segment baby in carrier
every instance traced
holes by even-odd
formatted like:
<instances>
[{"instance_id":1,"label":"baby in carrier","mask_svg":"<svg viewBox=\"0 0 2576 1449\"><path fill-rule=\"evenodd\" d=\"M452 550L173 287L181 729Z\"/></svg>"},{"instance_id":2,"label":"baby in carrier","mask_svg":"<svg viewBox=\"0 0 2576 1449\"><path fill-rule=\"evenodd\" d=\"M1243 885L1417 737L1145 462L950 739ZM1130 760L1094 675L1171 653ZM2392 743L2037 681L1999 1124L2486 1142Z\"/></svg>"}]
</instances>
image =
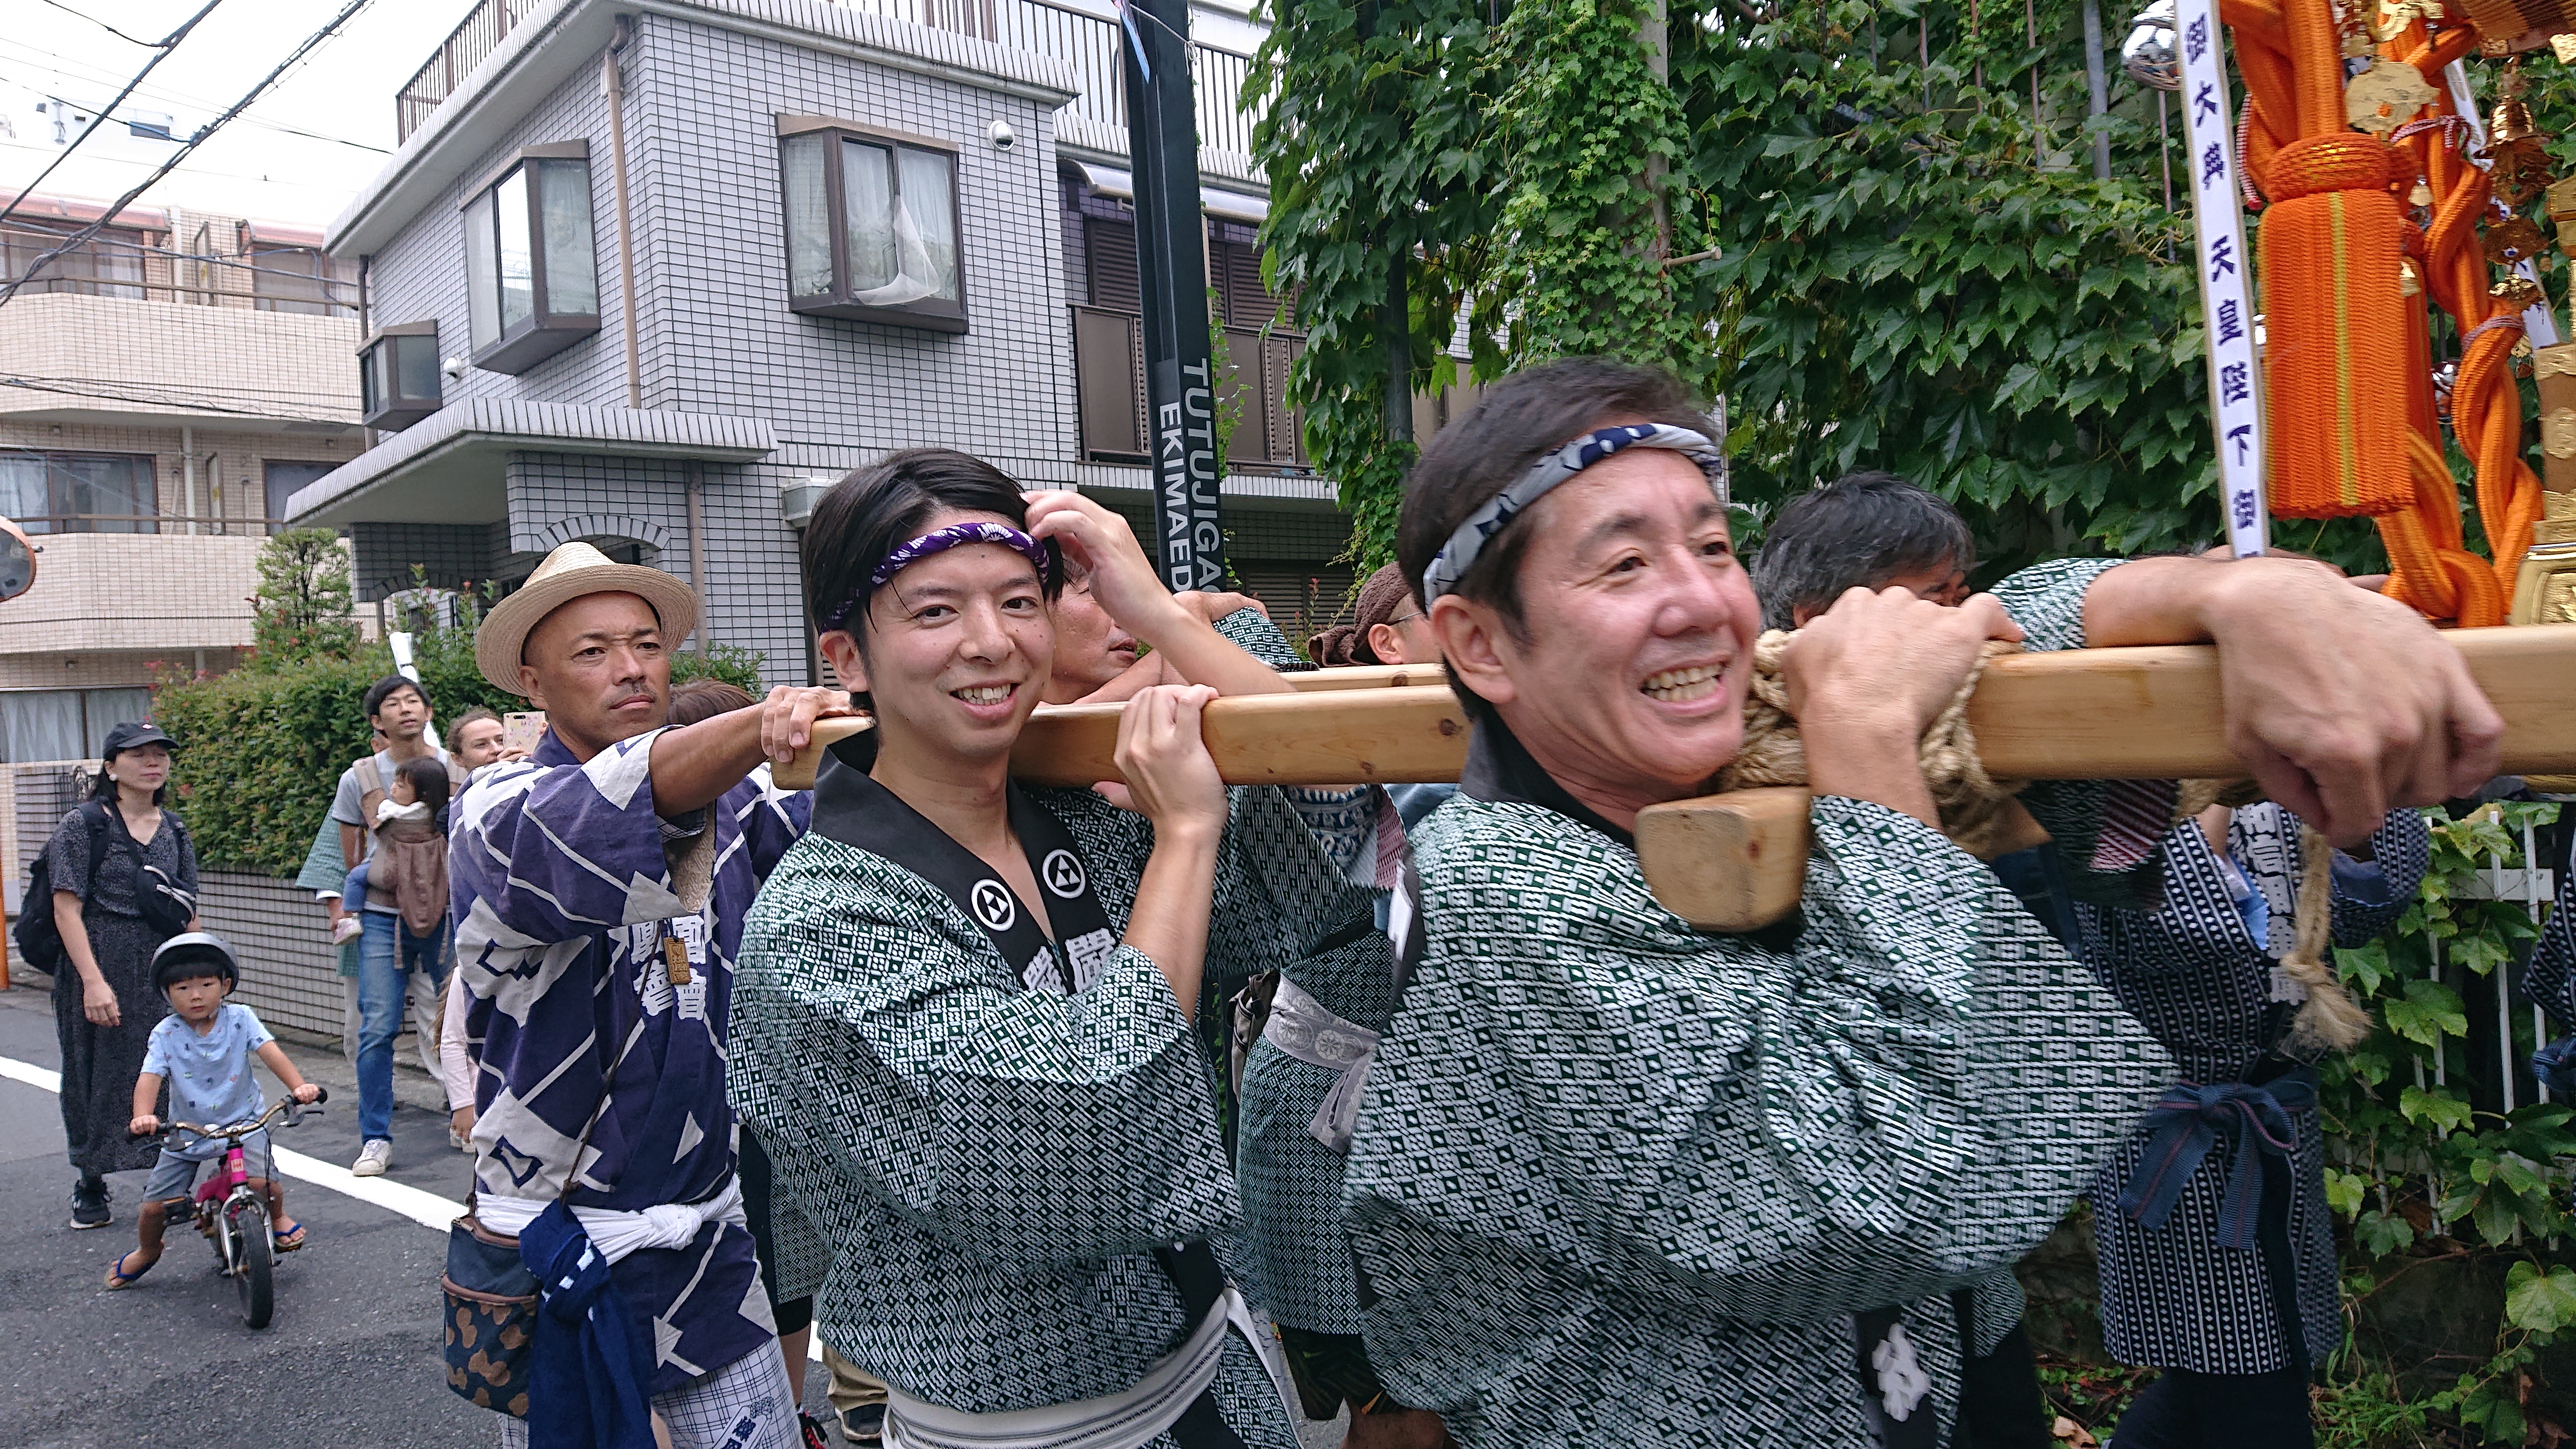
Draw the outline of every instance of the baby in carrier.
<instances>
[{"instance_id":1,"label":"baby in carrier","mask_svg":"<svg viewBox=\"0 0 2576 1449\"><path fill-rule=\"evenodd\" d=\"M449 908L446 831L451 785L447 764L433 755L402 762L387 784L387 793L370 825L375 840L366 859L347 871L343 900L364 901L372 879L381 874L412 939L440 937Z\"/></svg>"}]
</instances>

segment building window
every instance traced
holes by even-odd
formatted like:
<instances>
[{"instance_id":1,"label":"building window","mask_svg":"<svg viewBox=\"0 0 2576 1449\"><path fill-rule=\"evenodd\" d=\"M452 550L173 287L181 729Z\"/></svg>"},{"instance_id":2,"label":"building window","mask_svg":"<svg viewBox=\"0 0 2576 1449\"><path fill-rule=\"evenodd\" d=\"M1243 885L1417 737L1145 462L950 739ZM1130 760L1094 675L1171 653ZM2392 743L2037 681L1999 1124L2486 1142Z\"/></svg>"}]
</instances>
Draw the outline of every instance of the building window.
<instances>
[{"instance_id":1,"label":"building window","mask_svg":"<svg viewBox=\"0 0 2576 1449\"><path fill-rule=\"evenodd\" d=\"M956 156L942 145L919 138L901 138L819 118L781 117L780 129L791 309L798 312L963 333L968 329L960 259Z\"/></svg>"},{"instance_id":2,"label":"building window","mask_svg":"<svg viewBox=\"0 0 2576 1449\"><path fill-rule=\"evenodd\" d=\"M435 320L389 326L367 340L359 350L362 387L362 424L389 431L403 429L437 411L442 403L442 374Z\"/></svg>"},{"instance_id":3,"label":"building window","mask_svg":"<svg viewBox=\"0 0 2576 1449\"><path fill-rule=\"evenodd\" d=\"M37 259L60 246L81 229L79 224L14 218L0 228L0 265L8 276L30 277L20 291L32 293L67 293L143 300L146 233L122 228L102 228L71 250L38 266Z\"/></svg>"},{"instance_id":4,"label":"building window","mask_svg":"<svg viewBox=\"0 0 2576 1449\"><path fill-rule=\"evenodd\" d=\"M487 370L515 375L599 330L599 304L586 141L526 148L492 184L477 192L463 209L473 364Z\"/></svg>"},{"instance_id":5,"label":"building window","mask_svg":"<svg viewBox=\"0 0 2576 1449\"><path fill-rule=\"evenodd\" d=\"M103 454L0 449L0 512L29 533L157 533L157 493L153 458L149 455Z\"/></svg>"},{"instance_id":6,"label":"building window","mask_svg":"<svg viewBox=\"0 0 2576 1449\"><path fill-rule=\"evenodd\" d=\"M254 305L257 310L329 316L356 316L357 282L355 265L331 261L319 248L303 246L262 246L255 243L243 252L243 259L252 265Z\"/></svg>"},{"instance_id":7,"label":"building window","mask_svg":"<svg viewBox=\"0 0 2576 1449\"><path fill-rule=\"evenodd\" d=\"M268 531L273 534L285 530L288 513L288 500L298 491L333 471L339 465L333 462L287 461L266 460L263 465Z\"/></svg>"},{"instance_id":8,"label":"building window","mask_svg":"<svg viewBox=\"0 0 2576 1449\"><path fill-rule=\"evenodd\" d=\"M1311 466L1302 443L1302 413L1287 403L1288 375L1305 346L1303 335L1289 330L1287 303L1263 286L1252 227L1214 220L1206 240L1212 311L1222 342L1214 351L1220 405L1235 419L1224 462L1236 471L1299 472ZM1090 305L1073 307L1078 416L1083 457L1093 462L1135 463L1148 461L1147 393L1135 227L1131 219L1110 219L1086 210L1080 214Z\"/></svg>"},{"instance_id":9,"label":"building window","mask_svg":"<svg viewBox=\"0 0 2576 1449\"><path fill-rule=\"evenodd\" d=\"M21 690L0 692L0 756L12 763L98 760L106 735L116 723L150 719L151 693L141 687L81 690Z\"/></svg>"}]
</instances>

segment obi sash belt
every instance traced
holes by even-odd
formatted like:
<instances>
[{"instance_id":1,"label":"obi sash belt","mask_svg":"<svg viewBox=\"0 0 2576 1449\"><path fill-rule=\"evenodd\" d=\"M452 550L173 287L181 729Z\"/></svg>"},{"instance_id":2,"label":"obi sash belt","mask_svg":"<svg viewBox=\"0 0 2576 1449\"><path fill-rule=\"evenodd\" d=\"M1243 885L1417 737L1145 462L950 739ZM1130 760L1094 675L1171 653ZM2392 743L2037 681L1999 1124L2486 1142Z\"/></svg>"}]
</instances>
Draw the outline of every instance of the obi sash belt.
<instances>
[{"instance_id":1,"label":"obi sash belt","mask_svg":"<svg viewBox=\"0 0 2576 1449\"><path fill-rule=\"evenodd\" d=\"M1293 1059L1339 1074L1308 1126L1310 1134L1335 1152L1348 1153L1366 1081L1380 1038L1378 1033L1343 1019L1285 976L1277 984L1262 1037Z\"/></svg>"},{"instance_id":2,"label":"obi sash belt","mask_svg":"<svg viewBox=\"0 0 2576 1449\"><path fill-rule=\"evenodd\" d=\"M2118 1206L2150 1230L2164 1227L2189 1179L2225 1135L2233 1138L2218 1224L2218 1244L2238 1251L2254 1249L2262 1191L2260 1159L2268 1155L2287 1165L2297 1141L2293 1116L2317 1110L2317 1074L2313 1068L2300 1068L2265 1083L2178 1084L2168 1087L2144 1118L2150 1135L2137 1173L2119 1195Z\"/></svg>"},{"instance_id":3,"label":"obi sash belt","mask_svg":"<svg viewBox=\"0 0 2576 1449\"><path fill-rule=\"evenodd\" d=\"M1013 891L988 865L865 773L874 751L874 732L863 732L827 751L815 784L812 831L890 861L941 890L979 927L1027 988L1072 996L1091 986L1120 943L1094 893L1079 845L1057 817L1029 801L1015 782L1007 790L1008 821L1042 890L1056 934L1051 941ZM1262 1363L1290 1414L1296 1401L1272 1335L1257 1323L1203 1240L1155 1250L1155 1259L1175 1285L1191 1327L1180 1346L1154 1363L1139 1382L1121 1394L1003 1413L971 1413L931 1404L889 1387L886 1442L915 1449L1134 1449L1168 1431L1181 1449L1243 1449L1213 1393L1228 1326L1240 1333Z\"/></svg>"}]
</instances>

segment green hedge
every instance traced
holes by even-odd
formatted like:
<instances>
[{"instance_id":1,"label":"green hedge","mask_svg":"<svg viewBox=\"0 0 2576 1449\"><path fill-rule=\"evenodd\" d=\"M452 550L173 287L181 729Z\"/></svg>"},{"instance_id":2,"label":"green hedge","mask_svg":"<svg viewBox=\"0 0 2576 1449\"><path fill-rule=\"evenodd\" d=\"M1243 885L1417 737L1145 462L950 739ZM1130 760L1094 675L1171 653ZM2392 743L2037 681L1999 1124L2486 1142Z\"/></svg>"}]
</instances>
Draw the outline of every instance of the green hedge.
<instances>
[{"instance_id":1,"label":"green hedge","mask_svg":"<svg viewBox=\"0 0 2576 1449\"><path fill-rule=\"evenodd\" d=\"M393 669L389 651L374 646L347 660L315 659L246 668L218 676L166 683L155 690L154 720L180 744L173 788L203 865L292 877L299 869L330 804L339 774L368 749L370 729L361 709L366 688ZM490 687L473 665L470 624L417 635L415 663L438 720L447 721L478 703L502 712L524 707L524 701ZM758 693L762 655L719 644L703 662L692 652L672 657L674 681L710 674Z\"/></svg>"}]
</instances>

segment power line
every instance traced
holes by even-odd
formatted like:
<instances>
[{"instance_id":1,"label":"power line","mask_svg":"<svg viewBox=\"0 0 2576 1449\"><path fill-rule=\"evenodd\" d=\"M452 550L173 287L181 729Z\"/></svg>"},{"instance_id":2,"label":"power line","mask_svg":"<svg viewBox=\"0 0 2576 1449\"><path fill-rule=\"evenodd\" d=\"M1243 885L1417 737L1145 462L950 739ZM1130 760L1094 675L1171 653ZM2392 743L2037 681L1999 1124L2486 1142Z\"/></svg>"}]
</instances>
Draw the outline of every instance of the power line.
<instances>
[{"instance_id":1,"label":"power line","mask_svg":"<svg viewBox=\"0 0 2576 1449\"><path fill-rule=\"evenodd\" d=\"M166 46L157 46L152 42L138 39L95 17L74 9L58 0L43 0L47 5L95 25L120 39L132 44L148 48L166 48Z\"/></svg>"},{"instance_id":2,"label":"power line","mask_svg":"<svg viewBox=\"0 0 2576 1449\"><path fill-rule=\"evenodd\" d=\"M298 45L291 54L221 114L199 129L151 174L108 207L101 219L93 222L58 247L36 258L25 274L12 278L0 292L0 306L4 306L43 266L86 241L189 154L261 95L281 76L373 0L350 0L332 19ZM210 10L221 0L210 0L205 10ZM0 209L0 220L5 220L8 211Z\"/></svg>"},{"instance_id":3,"label":"power line","mask_svg":"<svg viewBox=\"0 0 2576 1449\"><path fill-rule=\"evenodd\" d=\"M392 155L389 149L349 139L312 132L257 116L245 116L246 123L285 134L359 149L379 155ZM145 87L136 92L145 99L209 110L216 109L216 104L186 94L157 87ZM51 99L65 99L53 95L49 89L7 76L0 76L0 81L6 81ZM97 81L77 74L67 65L60 73L63 78L87 84L113 83ZM32 47L20 47L62 62L66 58Z\"/></svg>"},{"instance_id":4,"label":"power line","mask_svg":"<svg viewBox=\"0 0 2576 1449\"><path fill-rule=\"evenodd\" d=\"M70 385L68 380L0 375L0 388L13 388L87 398L99 401L123 402L208 413L269 419L284 422L329 422L356 427L353 415L329 416L334 411L328 403L280 402L277 409L299 408L319 415L307 417L282 417L279 411L229 406L154 387L149 383L109 382ZM278 394L282 396L320 396L316 394ZM117 392L117 388L141 390ZM225 395L240 391L227 389Z\"/></svg>"},{"instance_id":5,"label":"power line","mask_svg":"<svg viewBox=\"0 0 2576 1449\"><path fill-rule=\"evenodd\" d=\"M52 172L78 148L176 47L222 0L207 0L206 4L156 46L155 53L124 87L105 109L93 116L89 125L24 189L5 207L0 207L0 221L4 221ZM0 302L5 302L7 293L0 293Z\"/></svg>"}]
</instances>

